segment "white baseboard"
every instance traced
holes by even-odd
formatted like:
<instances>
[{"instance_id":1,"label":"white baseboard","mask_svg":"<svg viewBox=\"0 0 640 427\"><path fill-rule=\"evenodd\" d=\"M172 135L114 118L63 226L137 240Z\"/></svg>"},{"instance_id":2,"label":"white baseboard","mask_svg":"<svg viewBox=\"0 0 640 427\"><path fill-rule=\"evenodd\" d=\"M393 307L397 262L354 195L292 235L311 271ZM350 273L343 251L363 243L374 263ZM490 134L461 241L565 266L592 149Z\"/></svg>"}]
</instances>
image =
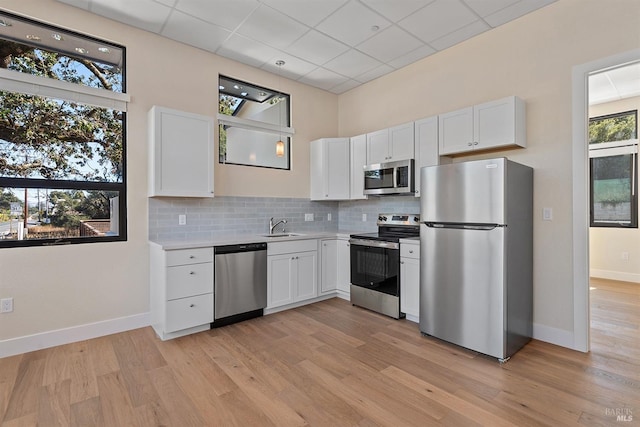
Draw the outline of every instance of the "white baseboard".
<instances>
[{"instance_id":1,"label":"white baseboard","mask_svg":"<svg viewBox=\"0 0 640 427\"><path fill-rule=\"evenodd\" d=\"M145 327L150 325L150 313L142 313L140 314L77 326L15 338L0 341L0 358L16 355L42 349L71 343L140 328Z\"/></svg>"},{"instance_id":2,"label":"white baseboard","mask_svg":"<svg viewBox=\"0 0 640 427\"><path fill-rule=\"evenodd\" d=\"M590 276L593 277L614 280L636 283L640 283L640 274L630 273L597 269L590 269Z\"/></svg>"},{"instance_id":3,"label":"white baseboard","mask_svg":"<svg viewBox=\"0 0 640 427\"><path fill-rule=\"evenodd\" d=\"M546 342L571 349L577 350L574 345L574 333L571 331L559 329L539 324L533 323L533 337L534 339Z\"/></svg>"}]
</instances>

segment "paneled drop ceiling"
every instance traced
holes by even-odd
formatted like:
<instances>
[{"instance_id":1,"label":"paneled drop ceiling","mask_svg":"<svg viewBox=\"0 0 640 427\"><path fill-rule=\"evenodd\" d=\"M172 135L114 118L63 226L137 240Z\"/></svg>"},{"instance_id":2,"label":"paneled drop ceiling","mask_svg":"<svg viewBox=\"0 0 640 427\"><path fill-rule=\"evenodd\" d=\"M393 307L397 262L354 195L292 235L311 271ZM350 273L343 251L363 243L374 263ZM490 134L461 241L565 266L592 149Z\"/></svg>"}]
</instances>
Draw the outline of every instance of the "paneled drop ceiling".
<instances>
[{"instance_id":1,"label":"paneled drop ceiling","mask_svg":"<svg viewBox=\"0 0 640 427\"><path fill-rule=\"evenodd\" d=\"M300 82L339 94L550 4L557 0L57 0L108 18L176 40ZM278 69L275 62L284 59L285 65Z\"/></svg>"}]
</instances>

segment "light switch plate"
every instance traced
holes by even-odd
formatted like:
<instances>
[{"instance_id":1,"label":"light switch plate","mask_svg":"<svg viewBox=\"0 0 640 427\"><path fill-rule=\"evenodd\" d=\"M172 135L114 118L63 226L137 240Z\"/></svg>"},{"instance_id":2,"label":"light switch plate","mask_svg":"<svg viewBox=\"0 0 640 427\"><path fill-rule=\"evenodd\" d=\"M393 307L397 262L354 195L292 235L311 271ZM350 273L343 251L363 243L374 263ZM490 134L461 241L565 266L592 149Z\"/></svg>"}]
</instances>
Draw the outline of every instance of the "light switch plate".
<instances>
[{"instance_id":1,"label":"light switch plate","mask_svg":"<svg viewBox=\"0 0 640 427\"><path fill-rule=\"evenodd\" d=\"M182 214L180 214L178 220L178 224L181 225L186 225L186 215Z\"/></svg>"},{"instance_id":2,"label":"light switch plate","mask_svg":"<svg viewBox=\"0 0 640 427\"><path fill-rule=\"evenodd\" d=\"M551 221L553 218L553 209L549 207L545 207L544 209L543 207L543 220L547 221Z\"/></svg>"}]
</instances>

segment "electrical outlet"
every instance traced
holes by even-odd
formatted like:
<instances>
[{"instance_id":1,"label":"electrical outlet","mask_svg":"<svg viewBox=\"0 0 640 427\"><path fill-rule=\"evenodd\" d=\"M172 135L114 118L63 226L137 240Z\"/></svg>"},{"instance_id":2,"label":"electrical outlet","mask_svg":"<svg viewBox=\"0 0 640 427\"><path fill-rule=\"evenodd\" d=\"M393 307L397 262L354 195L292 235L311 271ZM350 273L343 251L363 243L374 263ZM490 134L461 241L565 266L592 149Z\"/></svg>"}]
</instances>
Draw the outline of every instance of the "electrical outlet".
<instances>
[{"instance_id":1,"label":"electrical outlet","mask_svg":"<svg viewBox=\"0 0 640 427\"><path fill-rule=\"evenodd\" d=\"M364 213L362 215L362 222L366 222L367 220L367 215L368 214Z\"/></svg>"},{"instance_id":2,"label":"electrical outlet","mask_svg":"<svg viewBox=\"0 0 640 427\"><path fill-rule=\"evenodd\" d=\"M312 213L306 213L305 216L305 221L314 221L314 214Z\"/></svg>"},{"instance_id":3,"label":"electrical outlet","mask_svg":"<svg viewBox=\"0 0 640 427\"><path fill-rule=\"evenodd\" d=\"M0 312L3 313L8 313L13 311L13 298L4 298L0 300Z\"/></svg>"},{"instance_id":4,"label":"electrical outlet","mask_svg":"<svg viewBox=\"0 0 640 427\"><path fill-rule=\"evenodd\" d=\"M331 213L328 213L327 216L327 221L331 221L332 220L332 216Z\"/></svg>"},{"instance_id":5,"label":"electrical outlet","mask_svg":"<svg viewBox=\"0 0 640 427\"><path fill-rule=\"evenodd\" d=\"M553 218L553 209L549 207L545 207L544 209L543 207L543 220L547 221L551 221Z\"/></svg>"},{"instance_id":6,"label":"electrical outlet","mask_svg":"<svg viewBox=\"0 0 640 427\"><path fill-rule=\"evenodd\" d=\"M186 225L186 215L184 214L180 214L178 218L178 224L181 225Z\"/></svg>"}]
</instances>

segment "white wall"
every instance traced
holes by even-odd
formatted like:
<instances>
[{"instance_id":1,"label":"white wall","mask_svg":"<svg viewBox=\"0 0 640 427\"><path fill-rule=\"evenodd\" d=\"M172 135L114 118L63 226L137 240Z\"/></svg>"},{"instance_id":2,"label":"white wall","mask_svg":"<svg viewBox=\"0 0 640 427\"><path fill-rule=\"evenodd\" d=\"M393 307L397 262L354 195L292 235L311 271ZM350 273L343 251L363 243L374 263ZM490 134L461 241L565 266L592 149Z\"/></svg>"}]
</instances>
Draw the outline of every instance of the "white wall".
<instances>
[{"instance_id":1,"label":"white wall","mask_svg":"<svg viewBox=\"0 0 640 427\"><path fill-rule=\"evenodd\" d=\"M534 177L534 332L536 337L571 346L574 333L572 239L572 70L575 66L640 47L640 2L621 0L603 2L599 0L560 0L546 7L358 88L340 96L340 135L354 135L510 95L518 95L526 101L528 148L460 158L455 161L501 155L535 168ZM553 207L553 221L542 221L542 207Z\"/></svg>"},{"instance_id":2,"label":"white wall","mask_svg":"<svg viewBox=\"0 0 640 427\"><path fill-rule=\"evenodd\" d=\"M597 277L634 282L640 283L640 228L629 229L600 227L592 227L589 234L590 238L589 246L590 254L590 269L592 277ZM623 100L590 106L589 117L595 117L633 110L640 110L640 96ZM625 261L622 256L623 251L629 255ZM639 210L640 208L640 198L638 198Z\"/></svg>"},{"instance_id":3,"label":"white wall","mask_svg":"<svg viewBox=\"0 0 640 427\"><path fill-rule=\"evenodd\" d=\"M290 197L308 197L309 187L308 161L309 141L325 136L335 136L337 132L337 95L309 87L245 65L109 20L52 0L3 0L2 9L121 44L127 48L127 88L132 100L129 106L127 127L128 205L128 242L46 247L0 249L0 298L14 297L14 312L0 315L0 356L27 342L45 346L49 341L41 333L63 329L62 335L83 337L95 330L109 331L114 328L141 325L148 321L149 287L147 244L148 222L147 177L147 111L155 104L202 114L216 115L217 111L217 82L219 73L267 87L281 89L292 96L292 122L297 132L292 141L292 171L215 164L215 195Z\"/></svg>"}]
</instances>

